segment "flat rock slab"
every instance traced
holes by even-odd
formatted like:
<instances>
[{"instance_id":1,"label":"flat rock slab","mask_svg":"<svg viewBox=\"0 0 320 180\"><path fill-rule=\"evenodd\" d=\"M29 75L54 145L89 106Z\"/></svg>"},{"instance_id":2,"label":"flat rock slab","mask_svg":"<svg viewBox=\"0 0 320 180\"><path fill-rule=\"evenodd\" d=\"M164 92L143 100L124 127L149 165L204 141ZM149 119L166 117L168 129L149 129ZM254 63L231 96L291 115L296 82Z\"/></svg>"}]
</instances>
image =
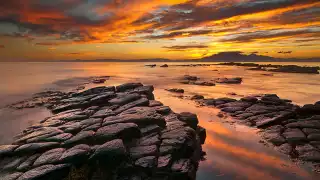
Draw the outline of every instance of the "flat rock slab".
<instances>
[{"instance_id":1,"label":"flat rock slab","mask_svg":"<svg viewBox=\"0 0 320 180\"><path fill-rule=\"evenodd\" d=\"M204 142L206 137L205 129L198 126L198 119L196 114L186 112L178 114L173 112L170 107L164 105L160 102L154 100L153 85L145 86L140 83L128 83L114 87L108 87L102 86L82 91L80 87L77 92L64 93L50 92L38 94L36 98L59 96L52 99L48 99L41 104L46 107L50 108L53 113L51 117L42 120L37 124L30 126L17 136L14 145L0 145L0 179L21 180L54 180L67 179L76 176L82 179L145 179L149 177L153 179L166 179L173 177L188 179L193 179L200 160L201 146ZM232 102L225 99L221 99L225 102ZM98 82L106 80L99 78Z\"/></svg>"}]
</instances>

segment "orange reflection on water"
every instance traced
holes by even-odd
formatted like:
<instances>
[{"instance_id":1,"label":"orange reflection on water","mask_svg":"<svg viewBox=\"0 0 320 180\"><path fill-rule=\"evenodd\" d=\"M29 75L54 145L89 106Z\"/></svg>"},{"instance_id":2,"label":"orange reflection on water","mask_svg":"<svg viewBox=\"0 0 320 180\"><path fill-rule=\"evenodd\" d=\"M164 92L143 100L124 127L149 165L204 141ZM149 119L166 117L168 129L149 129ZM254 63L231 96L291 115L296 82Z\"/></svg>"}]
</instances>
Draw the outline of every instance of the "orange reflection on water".
<instances>
[{"instance_id":1,"label":"orange reflection on water","mask_svg":"<svg viewBox=\"0 0 320 180\"><path fill-rule=\"evenodd\" d=\"M276 179L273 174L269 174L274 171L285 172L293 172L301 177L310 178L310 176L307 172L295 165L290 165L290 163L283 160L278 157L266 154L267 153L261 152L251 151L250 149L232 145L225 142L215 137L210 134L207 134L206 142L203 148L208 151L208 156L211 156L210 150L218 151L220 153L225 155L214 155L214 158L208 158L212 161L203 162L206 164L211 166L213 164L217 165L217 162L219 162L219 169L226 169L226 171L235 170L237 171L237 174L241 174L245 176L249 179L257 179L255 178L264 179ZM231 156L230 160L225 156ZM243 171L243 173L239 173L238 171ZM237 158L231 158L235 156ZM237 169L233 169L233 167Z\"/></svg>"}]
</instances>

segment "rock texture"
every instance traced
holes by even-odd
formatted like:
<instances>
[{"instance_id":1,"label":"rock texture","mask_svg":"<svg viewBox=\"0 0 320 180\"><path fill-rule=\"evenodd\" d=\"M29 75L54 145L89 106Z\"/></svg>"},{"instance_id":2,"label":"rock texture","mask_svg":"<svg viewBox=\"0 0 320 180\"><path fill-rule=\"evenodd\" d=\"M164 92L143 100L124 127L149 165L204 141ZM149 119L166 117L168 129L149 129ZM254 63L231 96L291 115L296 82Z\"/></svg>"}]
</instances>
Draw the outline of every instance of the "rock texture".
<instances>
[{"instance_id":1,"label":"rock texture","mask_svg":"<svg viewBox=\"0 0 320 180\"><path fill-rule=\"evenodd\" d=\"M290 100L280 98L274 94L266 94L258 98L250 96L244 97L239 100L227 98L207 99L196 100L201 104L207 106L213 106L218 108L223 112L228 114L239 122L250 126L254 126L262 130L262 137L277 147L278 150L295 158L298 158L304 161L319 162L320 144L320 107L319 103L305 105L301 107L297 105L292 104Z\"/></svg>"},{"instance_id":2,"label":"rock texture","mask_svg":"<svg viewBox=\"0 0 320 180\"><path fill-rule=\"evenodd\" d=\"M51 109L54 115L28 128L18 135L13 145L0 145L0 177L17 180L58 180L68 178L69 180L82 178L91 180L120 179L195 179L196 170L201 157L197 156L202 153L201 146L204 142L206 137L205 129L198 126L197 115L186 112L179 114L175 113L168 107L157 101L153 100L153 86L144 86L140 83L128 83L113 87L101 86L75 93L49 92L37 95L39 98L48 97L56 97L46 101L42 104Z\"/></svg>"}]
</instances>

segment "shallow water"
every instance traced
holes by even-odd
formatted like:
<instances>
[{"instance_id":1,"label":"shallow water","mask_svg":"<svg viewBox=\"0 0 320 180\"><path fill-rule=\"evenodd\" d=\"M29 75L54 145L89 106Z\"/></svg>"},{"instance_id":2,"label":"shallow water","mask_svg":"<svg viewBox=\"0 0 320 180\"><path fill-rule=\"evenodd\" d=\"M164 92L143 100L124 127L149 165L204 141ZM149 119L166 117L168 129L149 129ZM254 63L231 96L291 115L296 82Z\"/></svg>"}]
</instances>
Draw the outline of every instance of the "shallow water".
<instances>
[{"instance_id":1,"label":"shallow water","mask_svg":"<svg viewBox=\"0 0 320 180\"><path fill-rule=\"evenodd\" d=\"M32 94L44 90L51 89L70 90L85 82L81 77L110 75L111 79L107 81L105 85L115 85L127 82L140 82L155 86L155 93L156 99L171 107L175 112L189 111L197 114L201 125L207 129L207 138L203 149L207 153L206 160L201 162L197 175L197 180L226 179L315 179L320 178L313 173L308 165L298 165L283 155L277 152L271 147L267 147L259 142L260 138L256 129L230 123L232 120L221 119L216 116L218 110L213 108L199 107L192 101L178 98L163 89L177 87L185 89L186 95L201 94L207 97L223 97L227 96L237 98L251 94L276 93L282 98L291 99L295 103L302 105L320 100L320 75L277 73L270 73L274 76L264 76L269 72L248 71L243 67L216 66L204 67L184 67L170 66L177 63L169 63L169 68L154 68L144 67L144 63L0 63L0 108L8 104L28 97ZM11 143L12 137L28 126L38 122L51 114L44 109L38 109L12 110L3 107L0 111L0 144ZM211 87L178 84L178 78L186 74L197 76L204 80L209 80L220 77L242 77L244 81L241 85L218 85ZM297 63L300 65L319 66L320 63ZM233 92L238 93L237 97L228 95Z\"/></svg>"}]
</instances>

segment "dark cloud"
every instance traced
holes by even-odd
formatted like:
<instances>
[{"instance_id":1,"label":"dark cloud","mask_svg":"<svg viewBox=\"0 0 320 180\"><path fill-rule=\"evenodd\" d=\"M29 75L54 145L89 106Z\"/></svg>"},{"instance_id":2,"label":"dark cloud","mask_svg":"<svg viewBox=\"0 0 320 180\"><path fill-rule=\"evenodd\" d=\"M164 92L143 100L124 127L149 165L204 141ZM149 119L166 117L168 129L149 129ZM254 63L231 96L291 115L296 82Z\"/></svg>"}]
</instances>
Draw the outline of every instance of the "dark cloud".
<instances>
[{"instance_id":1,"label":"dark cloud","mask_svg":"<svg viewBox=\"0 0 320 180\"><path fill-rule=\"evenodd\" d=\"M204 49L210 47L206 45L177 45L175 46L165 46L161 47L167 49L171 51L181 51L191 49Z\"/></svg>"},{"instance_id":2,"label":"dark cloud","mask_svg":"<svg viewBox=\"0 0 320 180\"><path fill-rule=\"evenodd\" d=\"M302 37L307 35L308 36L312 36L316 37L320 35L320 31L319 30L305 29L299 29L297 30L291 30L271 31L259 31L251 33L245 33L232 35L231 37L227 37L221 40L223 42L239 42L243 43L245 42L249 42L261 39L269 39L283 37L289 37L296 36L294 37L300 36Z\"/></svg>"}]
</instances>

